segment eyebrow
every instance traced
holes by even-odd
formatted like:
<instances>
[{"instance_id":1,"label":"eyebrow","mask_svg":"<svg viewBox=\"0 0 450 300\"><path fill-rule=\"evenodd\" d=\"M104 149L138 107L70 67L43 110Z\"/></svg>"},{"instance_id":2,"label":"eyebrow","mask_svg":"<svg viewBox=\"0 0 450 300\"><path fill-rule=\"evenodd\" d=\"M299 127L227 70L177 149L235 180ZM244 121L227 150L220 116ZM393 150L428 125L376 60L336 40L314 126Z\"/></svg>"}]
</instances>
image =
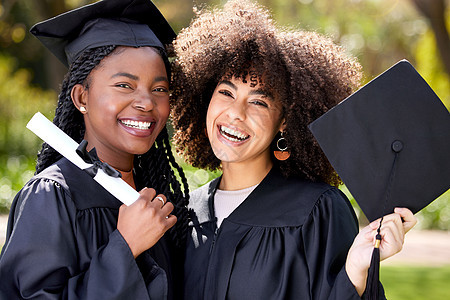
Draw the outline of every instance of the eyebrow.
<instances>
[{"instance_id":1,"label":"eyebrow","mask_svg":"<svg viewBox=\"0 0 450 300\"><path fill-rule=\"evenodd\" d=\"M263 89L255 89L257 90L253 90L248 94L251 95L260 95L265 97L269 99L269 100L273 100L273 97L272 97L266 93Z\"/></svg>"},{"instance_id":2,"label":"eyebrow","mask_svg":"<svg viewBox=\"0 0 450 300\"><path fill-rule=\"evenodd\" d=\"M120 77L126 77L133 80L138 80L139 78L139 77L129 73L124 72L121 72L117 73L111 76L111 78Z\"/></svg>"},{"instance_id":3,"label":"eyebrow","mask_svg":"<svg viewBox=\"0 0 450 300\"><path fill-rule=\"evenodd\" d=\"M269 100L273 101L273 97L266 92L262 89L257 89L249 92L249 95L259 95L267 97ZM231 82L227 80L223 80L218 83L218 85L223 84L227 85L232 88L236 90L237 90L237 86Z\"/></svg>"},{"instance_id":4,"label":"eyebrow","mask_svg":"<svg viewBox=\"0 0 450 300\"><path fill-rule=\"evenodd\" d=\"M158 78L157 76L154 80L154 82L161 82L159 81L169 82L168 78L165 76L159 76Z\"/></svg>"},{"instance_id":5,"label":"eyebrow","mask_svg":"<svg viewBox=\"0 0 450 300\"><path fill-rule=\"evenodd\" d=\"M111 78L120 77L126 77L133 80L139 80L139 77L135 75L125 72L120 72L111 76ZM165 76L158 76L160 77L156 77L153 81L155 82L159 82L163 81L165 82L169 82L167 77Z\"/></svg>"},{"instance_id":6,"label":"eyebrow","mask_svg":"<svg viewBox=\"0 0 450 300\"><path fill-rule=\"evenodd\" d=\"M231 82L227 80L223 80L219 82L218 85L224 84L227 85L232 88L236 90L237 88L237 86Z\"/></svg>"}]
</instances>

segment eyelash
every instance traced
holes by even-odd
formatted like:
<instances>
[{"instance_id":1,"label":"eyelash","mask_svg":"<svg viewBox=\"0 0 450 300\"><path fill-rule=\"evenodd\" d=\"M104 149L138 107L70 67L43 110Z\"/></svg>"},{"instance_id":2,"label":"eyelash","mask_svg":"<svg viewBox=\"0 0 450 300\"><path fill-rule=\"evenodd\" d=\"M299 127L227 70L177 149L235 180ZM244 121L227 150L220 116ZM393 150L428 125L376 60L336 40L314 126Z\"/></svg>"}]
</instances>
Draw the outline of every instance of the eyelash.
<instances>
[{"instance_id":1,"label":"eyelash","mask_svg":"<svg viewBox=\"0 0 450 300\"><path fill-rule=\"evenodd\" d=\"M221 90L220 92L219 90L219 93L229 97L233 97L232 93L230 93L230 92L225 90Z\"/></svg>"},{"instance_id":2,"label":"eyelash","mask_svg":"<svg viewBox=\"0 0 450 300\"><path fill-rule=\"evenodd\" d=\"M257 105L262 106L266 108L268 107L267 103L266 103L262 101L255 100L255 101L250 102L253 103Z\"/></svg>"},{"instance_id":3,"label":"eyelash","mask_svg":"<svg viewBox=\"0 0 450 300\"><path fill-rule=\"evenodd\" d=\"M262 106L266 108L268 107L267 103L266 103L263 101L257 100L253 100L255 101L251 101L250 103L260 106ZM221 90L217 92L219 93L226 96L234 98L233 97L232 93L228 92L230 91L225 90Z\"/></svg>"},{"instance_id":4,"label":"eyelash","mask_svg":"<svg viewBox=\"0 0 450 300\"><path fill-rule=\"evenodd\" d=\"M167 93L168 91L168 89L160 87L161 88L155 88L154 91L158 92Z\"/></svg>"},{"instance_id":5,"label":"eyelash","mask_svg":"<svg viewBox=\"0 0 450 300\"><path fill-rule=\"evenodd\" d=\"M132 89L132 88L129 84L123 83L119 83L121 84L116 84L116 87L128 89ZM152 91L163 93L168 93L168 89L161 87L157 88L156 88Z\"/></svg>"},{"instance_id":6,"label":"eyelash","mask_svg":"<svg viewBox=\"0 0 450 300\"><path fill-rule=\"evenodd\" d=\"M130 88L132 87L128 84L124 83L123 83L116 84L116 87L125 88Z\"/></svg>"}]
</instances>

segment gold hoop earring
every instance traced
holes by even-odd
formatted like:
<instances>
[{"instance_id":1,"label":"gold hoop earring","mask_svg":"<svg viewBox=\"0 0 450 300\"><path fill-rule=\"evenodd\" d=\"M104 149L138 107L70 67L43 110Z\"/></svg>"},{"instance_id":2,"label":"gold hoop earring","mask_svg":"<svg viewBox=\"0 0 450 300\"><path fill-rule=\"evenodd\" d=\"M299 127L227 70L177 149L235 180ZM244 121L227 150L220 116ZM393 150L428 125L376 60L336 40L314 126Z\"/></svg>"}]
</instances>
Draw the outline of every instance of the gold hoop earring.
<instances>
[{"instance_id":1,"label":"gold hoop earring","mask_svg":"<svg viewBox=\"0 0 450 300\"><path fill-rule=\"evenodd\" d=\"M281 137L277 140L276 147L277 145L277 150L274 151L274 155L276 159L280 161L284 161L288 159L290 156L290 152L285 150L289 149L288 148L286 139L283 137L283 133L285 132L281 132Z\"/></svg>"}]
</instances>

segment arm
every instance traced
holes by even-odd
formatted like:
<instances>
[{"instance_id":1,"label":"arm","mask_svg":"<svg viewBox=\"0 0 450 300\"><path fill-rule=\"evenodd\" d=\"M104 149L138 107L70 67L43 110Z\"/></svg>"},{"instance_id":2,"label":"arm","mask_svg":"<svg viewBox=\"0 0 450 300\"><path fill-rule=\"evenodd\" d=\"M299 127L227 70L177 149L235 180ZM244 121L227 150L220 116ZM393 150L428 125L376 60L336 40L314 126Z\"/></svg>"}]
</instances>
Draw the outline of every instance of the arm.
<instances>
[{"instance_id":1,"label":"arm","mask_svg":"<svg viewBox=\"0 0 450 300\"><path fill-rule=\"evenodd\" d=\"M0 260L0 294L6 298L19 298L28 299L32 298L53 299L122 299L126 298L147 299L154 293L153 289L164 290L159 293L165 295L164 285L154 286L165 280L165 274L155 274L154 281L146 285L137 265L129 246L118 230L114 230L110 233L108 241L103 245L80 245L80 243L96 242L96 237L79 239L84 234L77 232L76 209L73 204L68 193L56 183L50 180L38 180L23 189L15 201L15 208L12 214L16 215L13 229L3 250ZM79 249L93 249L86 253ZM161 271L155 263L155 270Z\"/></svg>"},{"instance_id":2,"label":"arm","mask_svg":"<svg viewBox=\"0 0 450 300\"><path fill-rule=\"evenodd\" d=\"M351 281L355 287L359 295L362 295L366 287L367 275L375 242L375 238L380 222L380 218L367 226L358 234L349 251L345 267L347 273ZM405 234L418 222L410 210L405 208L396 208L393 214L387 215L383 219L380 233L382 237L380 248L380 261L388 258L401 251L403 244Z\"/></svg>"},{"instance_id":3,"label":"arm","mask_svg":"<svg viewBox=\"0 0 450 300\"><path fill-rule=\"evenodd\" d=\"M348 277L344 268L347 253L354 239L358 232L358 225L356 216L347 198L338 189L330 189L320 196L308 219L303 226L303 236L306 260L308 266L310 293L310 299L361 299Z\"/></svg>"}]
</instances>

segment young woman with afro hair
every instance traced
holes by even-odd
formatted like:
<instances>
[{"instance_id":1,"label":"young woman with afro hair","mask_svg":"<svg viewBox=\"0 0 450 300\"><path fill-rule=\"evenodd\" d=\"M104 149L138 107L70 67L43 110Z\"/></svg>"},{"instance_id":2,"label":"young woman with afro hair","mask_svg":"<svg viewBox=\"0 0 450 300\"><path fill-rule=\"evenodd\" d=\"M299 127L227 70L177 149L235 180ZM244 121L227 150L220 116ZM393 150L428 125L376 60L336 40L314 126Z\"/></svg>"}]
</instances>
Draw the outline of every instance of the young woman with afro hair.
<instances>
[{"instance_id":1,"label":"young woman with afro hair","mask_svg":"<svg viewBox=\"0 0 450 300\"><path fill-rule=\"evenodd\" d=\"M190 221L185 268L185 299L360 299L364 294L376 230L376 221L358 233L357 218L346 196L336 188L341 182L306 126L353 92L358 86L361 76L361 67L356 61L328 39L316 33L297 30L283 30L275 25L267 10L257 4L244 0L226 2L224 9L202 10L189 26L181 31L174 43L176 59L173 63L172 119L175 130L174 140L178 151L192 166L212 170L221 169L223 175L190 194ZM401 250L404 234L417 222L409 209L397 209L395 213L384 217L382 232L381 260Z\"/></svg>"}]
</instances>

